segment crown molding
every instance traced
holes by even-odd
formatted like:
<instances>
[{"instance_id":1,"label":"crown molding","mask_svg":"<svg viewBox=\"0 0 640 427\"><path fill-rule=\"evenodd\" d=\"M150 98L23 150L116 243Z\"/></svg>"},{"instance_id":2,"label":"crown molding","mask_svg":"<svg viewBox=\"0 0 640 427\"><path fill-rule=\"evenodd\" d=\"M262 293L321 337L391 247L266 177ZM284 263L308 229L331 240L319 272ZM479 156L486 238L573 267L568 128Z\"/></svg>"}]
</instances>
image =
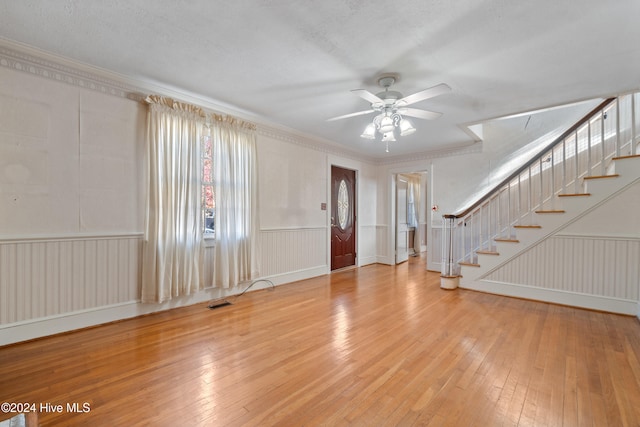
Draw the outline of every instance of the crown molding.
<instances>
[{"instance_id":1,"label":"crown molding","mask_svg":"<svg viewBox=\"0 0 640 427\"><path fill-rule=\"evenodd\" d=\"M144 99L144 91L133 85L114 79L114 75L105 76L106 70L101 70L78 63L71 63L70 61L27 46L0 39L0 66L9 69L30 74L42 78L114 96L140 101Z\"/></svg>"}]
</instances>

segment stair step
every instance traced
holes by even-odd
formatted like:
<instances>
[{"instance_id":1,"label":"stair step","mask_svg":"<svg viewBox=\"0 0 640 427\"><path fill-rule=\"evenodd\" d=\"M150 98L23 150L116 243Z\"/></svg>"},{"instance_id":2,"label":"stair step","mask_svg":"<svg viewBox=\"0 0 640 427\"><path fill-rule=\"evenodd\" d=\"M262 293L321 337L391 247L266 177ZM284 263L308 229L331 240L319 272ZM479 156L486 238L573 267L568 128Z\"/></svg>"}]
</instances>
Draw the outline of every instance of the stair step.
<instances>
[{"instance_id":1,"label":"stair step","mask_svg":"<svg viewBox=\"0 0 640 427\"><path fill-rule=\"evenodd\" d=\"M632 158L640 158L640 154L636 155L629 155L616 157L612 158L613 161L618 160Z\"/></svg>"},{"instance_id":2,"label":"stair step","mask_svg":"<svg viewBox=\"0 0 640 427\"><path fill-rule=\"evenodd\" d=\"M515 225L514 228L527 229L540 229L543 227L539 225Z\"/></svg>"},{"instance_id":3,"label":"stair step","mask_svg":"<svg viewBox=\"0 0 640 427\"><path fill-rule=\"evenodd\" d=\"M458 264L462 266L480 267L480 264L465 262L459 262Z\"/></svg>"},{"instance_id":4,"label":"stair step","mask_svg":"<svg viewBox=\"0 0 640 427\"><path fill-rule=\"evenodd\" d=\"M515 243L519 243L520 241L516 239L501 238L497 238L493 240L496 242L502 242Z\"/></svg>"},{"instance_id":5,"label":"stair step","mask_svg":"<svg viewBox=\"0 0 640 427\"><path fill-rule=\"evenodd\" d=\"M499 253L494 251L482 250L480 251L476 251L476 254L497 255L495 256L499 255Z\"/></svg>"},{"instance_id":6,"label":"stair step","mask_svg":"<svg viewBox=\"0 0 640 427\"><path fill-rule=\"evenodd\" d=\"M610 175L592 176L588 176L583 178L584 180L603 179L612 178L616 178L620 176L619 174L614 174Z\"/></svg>"},{"instance_id":7,"label":"stair step","mask_svg":"<svg viewBox=\"0 0 640 427\"><path fill-rule=\"evenodd\" d=\"M587 196L591 196L591 194L589 193L577 193L573 194L559 194L558 197L576 197Z\"/></svg>"},{"instance_id":8,"label":"stair step","mask_svg":"<svg viewBox=\"0 0 640 427\"><path fill-rule=\"evenodd\" d=\"M535 211L535 213L542 214L556 214L565 213L565 211L563 210L537 210L539 211Z\"/></svg>"}]
</instances>

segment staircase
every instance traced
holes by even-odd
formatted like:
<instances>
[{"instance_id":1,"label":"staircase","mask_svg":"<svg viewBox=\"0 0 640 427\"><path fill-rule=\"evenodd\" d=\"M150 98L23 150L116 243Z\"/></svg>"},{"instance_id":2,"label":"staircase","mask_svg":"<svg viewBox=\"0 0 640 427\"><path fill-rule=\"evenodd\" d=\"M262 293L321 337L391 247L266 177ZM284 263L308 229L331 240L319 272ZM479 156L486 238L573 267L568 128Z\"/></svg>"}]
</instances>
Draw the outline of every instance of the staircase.
<instances>
[{"instance_id":1,"label":"staircase","mask_svg":"<svg viewBox=\"0 0 640 427\"><path fill-rule=\"evenodd\" d=\"M640 179L640 155L631 155L612 158L612 173L608 175L583 177L584 192L571 194L565 193L557 195L556 208L547 210L537 210L529 217L531 221L513 226L514 231L509 237L494 237L491 249L479 250L474 251L473 262L467 261L460 261L460 286L467 287L471 283L482 279L524 251L548 237L553 235L570 223L580 218L635 183Z\"/></svg>"},{"instance_id":2,"label":"staircase","mask_svg":"<svg viewBox=\"0 0 640 427\"><path fill-rule=\"evenodd\" d=\"M640 181L640 94L630 94L614 98L607 99L538 154L464 212L443 216L442 288L451 288L452 279L460 287L487 290L480 282L495 271L564 228Z\"/></svg>"}]
</instances>

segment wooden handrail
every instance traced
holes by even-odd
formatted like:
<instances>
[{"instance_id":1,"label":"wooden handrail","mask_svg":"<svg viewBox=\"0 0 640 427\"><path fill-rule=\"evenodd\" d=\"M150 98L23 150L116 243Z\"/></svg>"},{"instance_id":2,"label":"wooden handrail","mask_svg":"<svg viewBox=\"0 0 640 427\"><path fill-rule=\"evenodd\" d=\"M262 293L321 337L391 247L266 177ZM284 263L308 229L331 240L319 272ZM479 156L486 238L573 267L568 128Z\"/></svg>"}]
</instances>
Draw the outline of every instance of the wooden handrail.
<instances>
[{"instance_id":1,"label":"wooden handrail","mask_svg":"<svg viewBox=\"0 0 640 427\"><path fill-rule=\"evenodd\" d=\"M526 163L502 181L469 207L462 212L455 214L446 214L442 216L447 219L454 218L462 218L466 216L492 196L496 192L511 181L536 162L540 157L553 148L563 140L581 127L585 123L590 120L604 109L617 98L608 98L596 107L552 142L546 146L535 155Z\"/></svg>"}]
</instances>

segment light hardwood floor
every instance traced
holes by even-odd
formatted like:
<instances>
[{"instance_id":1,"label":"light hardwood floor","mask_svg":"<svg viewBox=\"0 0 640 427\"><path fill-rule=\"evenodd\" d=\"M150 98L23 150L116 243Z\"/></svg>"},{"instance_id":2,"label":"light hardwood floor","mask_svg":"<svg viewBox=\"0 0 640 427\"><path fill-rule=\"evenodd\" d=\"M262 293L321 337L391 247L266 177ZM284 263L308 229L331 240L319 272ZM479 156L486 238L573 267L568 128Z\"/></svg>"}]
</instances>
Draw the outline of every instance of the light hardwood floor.
<instances>
[{"instance_id":1,"label":"light hardwood floor","mask_svg":"<svg viewBox=\"0 0 640 427\"><path fill-rule=\"evenodd\" d=\"M423 260L413 259L397 267L373 265L246 294L233 305L211 310L203 304L11 346L0 348L0 402L50 403L64 405L63 413L39 413L40 425L125 426L285 426L346 425L369 426L421 425L484 426L640 426L640 328L639 319L460 290L446 291L439 288L439 274L424 271ZM88 402L89 413L68 413L66 404Z\"/></svg>"}]
</instances>

